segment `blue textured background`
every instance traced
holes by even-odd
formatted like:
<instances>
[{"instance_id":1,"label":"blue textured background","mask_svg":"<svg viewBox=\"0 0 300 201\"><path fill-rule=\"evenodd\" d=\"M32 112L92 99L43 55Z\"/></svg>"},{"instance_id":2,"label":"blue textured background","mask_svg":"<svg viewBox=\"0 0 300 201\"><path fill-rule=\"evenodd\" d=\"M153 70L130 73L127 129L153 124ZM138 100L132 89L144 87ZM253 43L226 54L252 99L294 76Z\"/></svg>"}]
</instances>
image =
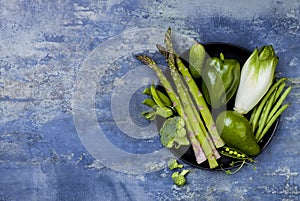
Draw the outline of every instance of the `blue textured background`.
<instances>
[{"instance_id":1,"label":"blue textured background","mask_svg":"<svg viewBox=\"0 0 300 201\"><path fill-rule=\"evenodd\" d=\"M184 1L136 0L75 0L59 1L29 0L25 1L1 0L0 5L0 200L7 201L51 200L56 201L74 200L78 201L101 200L227 200L300 200L300 179L299 92L300 74L299 65L300 41L300 3L296 0L217 1L191 0ZM172 184L169 171L165 169L152 173L140 175L132 175L114 171L104 166L90 155L79 140L72 116L72 98L77 74L83 62L96 47L108 39L127 30L135 28L161 28L165 30L170 26L175 31L187 35L203 42L221 41L234 43L252 49L257 46L272 44L280 57L279 70L284 77L290 77L294 87L288 99L291 105L281 118L279 128L270 146L257 158L257 171L245 166L238 174L229 176L219 172L194 169L187 177L189 184L182 188L178 188ZM105 106L98 115L99 121L105 122ZM95 105L109 104L103 98ZM113 135L115 130L106 130ZM108 73L107 80L114 75ZM156 148L150 146L151 151ZM141 144L138 149L143 149Z\"/></svg>"}]
</instances>

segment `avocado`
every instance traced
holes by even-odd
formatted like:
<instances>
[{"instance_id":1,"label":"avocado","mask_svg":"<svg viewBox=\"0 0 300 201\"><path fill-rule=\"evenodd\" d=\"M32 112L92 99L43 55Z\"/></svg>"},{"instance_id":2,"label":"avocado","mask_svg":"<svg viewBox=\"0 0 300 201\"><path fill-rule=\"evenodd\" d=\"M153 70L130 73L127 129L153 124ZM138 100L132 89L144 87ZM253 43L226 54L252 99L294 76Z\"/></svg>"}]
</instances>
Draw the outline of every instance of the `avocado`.
<instances>
[{"instance_id":1,"label":"avocado","mask_svg":"<svg viewBox=\"0 0 300 201\"><path fill-rule=\"evenodd\" d=\"M221 135L221 137L228 146L231 146L243 152L247 155L250 156L254 156L259 154L260 152L260 148L255 139L253 133L252 128L248 119L241 114L235 111L222 111L218 116L216 120L217 129Z\"/></svg>"}]
</instances>

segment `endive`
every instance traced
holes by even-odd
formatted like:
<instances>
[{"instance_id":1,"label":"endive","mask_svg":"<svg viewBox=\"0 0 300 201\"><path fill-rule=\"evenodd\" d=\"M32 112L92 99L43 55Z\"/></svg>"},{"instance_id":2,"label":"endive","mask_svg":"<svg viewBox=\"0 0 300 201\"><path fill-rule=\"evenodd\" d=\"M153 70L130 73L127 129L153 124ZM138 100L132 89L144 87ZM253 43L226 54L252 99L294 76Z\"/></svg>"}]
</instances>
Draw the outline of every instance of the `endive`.
<instances>
[{"instance_id":1,"label":"endive","mask_svg":"<svg viewBox=\"0 0 300 201\"><path fill-rule=\"evenodd\" d=\"M276 66L278 62L278 58L275 54L274 50L272 46L264 46L258 50L256 47L250 56L245 63L241 71L241 76L239 86L237 92L235 101L234 110L240 113L245 114L247 113L258 103L268 90L271 85L273 81Z\"/></svg>"}]
</instances>

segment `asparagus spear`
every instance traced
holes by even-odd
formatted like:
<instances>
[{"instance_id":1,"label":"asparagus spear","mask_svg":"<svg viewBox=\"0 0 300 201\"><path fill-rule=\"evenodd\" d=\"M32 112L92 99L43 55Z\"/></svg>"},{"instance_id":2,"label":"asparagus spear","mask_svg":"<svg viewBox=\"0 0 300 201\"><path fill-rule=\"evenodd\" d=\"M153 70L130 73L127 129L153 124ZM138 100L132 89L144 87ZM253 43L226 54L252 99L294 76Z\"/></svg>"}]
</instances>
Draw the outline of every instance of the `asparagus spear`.
<instances>
[{"instance_id":1,"label":"asparagus spear","mask_svg":"<svg viewBox=\"0 0 300 201\"><path fill-rule=\"evenodd\" d=\"M166 90L167 93L169 97L173 103L173 106L177 111L179 115L180 116L185 119L186 115L184 111L181 103L179 98L176 94L167 78L165 76L162 71L157 65L154 60L144 55L138 55L137 58L138 59L145 64L151 68L157 75L160 80L161 83ZM202 148L199 142L196 138L195 134L192 129L191 123L190 122L185 120L188 135L192 145L195 155L196 160L198 164L202 163L206 160L206 156L205 156Z\"/></svg>"},{"instance_id":2,"label":"asparagus spear","mask_svg":"<svg viewBox=\"0 0 300 201\"><path fill-rule=\"evenodd\" d=\"M215 144L217 148L224 146L225 142L221 139L219 134L216 128L214 121L201 92L198 87L190 73L174 50L171 39L171 30L170 27L167 31L165 39L165 43L167 47L168 52L171 54L176 56L176 61L178 66L178 70L181 72L187 83L190 91L193 96L195 101L204 120L208 130L210 133Z\"/></svg>"},{"instance_id":3,"label":"asparagus spear","mask_svg":"<svg viewBox=\"0 0 300 201\"><path fill-rule=\"evenodd\" d=\"M213 153L216 158L217 159L221 157L217 149L216 148L214 143L211 137L207 131L207 129L206 129L202 119L201 119L200 115L197 110L195 105L190 95L188 95L186 96L188 100L188 104L191 105L192 109L193 112L197 120L196 124L197 123L198 123L200 127L204 134L204 135L207 139L212 149ZM185 94L189 94L188 88L184 86L183 79L181 84L185 87L183 87L185 91Z\"/></svg>"},{"instance_id":4,"label":"asparagus spear","mask_svg":"<svg viewBox=\"0 0 300 201\"><path fill-rule=\"evenodd\" d=\"M191 123L193 131L194 131L196 136L199 141L202 148L205 153L209 163L210 168L214 168L218 166L218 164L215 157L211 145L210 147L209 139L205 137L203 131L200 127L199 123L188 100L187 96L189 95L185 92L183 83L182 82L181 78L178 72L170 64L171 70L171 74L173 78L175 84L178 91L179 96L183 106L184 111L186 111L186 115L184 118L186 121Z\"/></svg>"},{"instance_id":5,"label":"asparagus spear","mask_svg":"<svg viewBox=\"0 0 300 201\"><path fill-rule=\"evenodd\" d=\"M217 163L216 158L213 151L213 147L211 147L211 143L209 143L210 139L209 137L205 136L204 132L201 128L196 116L195 115L191 105L188 98L189 94L187 92L186 94L185 86L182 81L179 73L176 68L175 63L172 44L171 41L171 29L169 28L165 36L165 41L167 48L170 53L168 59L167 59L169 66L171 70L171 74L177 89L185 111L187 116L184 118L188 121L192 121L192 127L198 140L199 140L208 160L210 168L214 168L218 166L218 161Z\"/></svg>"},{"instance_id":6,"label":"asparagus spear","mask_svg":"<svg viewBox=\"0 0 300 201\"><path fill-rule=\"evenodd\" d=\"M195 106L193 102L193 101L190 96L187 96L190 105L191 105L193 112L197 119L197 123L199 123L200 127L204 133L205 136L208 140L215 156L217 159L220 158L220 155L217 150L213 141L213 140L210 139L209 133L208 133L198 112L196 111L198 111ZM167 50L163 47L159 45L157 45L157 47L162 54L166 57L168 63L168 55L169 55ZM212 120L213 125L214 124L214 120L213 120L210 112L208 109L208 116L209 114ZM224 146L224 143L222 139L221 139L218 134L218 137L222 143ZM185 91L186 95L187 94L189 93L185 86L186 93ZM192 86L188 84L190 88ZM205 101L204 102L204 103L207 108ZM216 138L212 138L215 139L216 142ZM197 85L196 88L198 89ZM187 77L186 79L188 79ZM200 94L200 91L199 92Z\"/></svg>"},{"instance_id":7,"label":"asparagus spear","mask_svg":"<svg viewBox=\"0 0 300 201\"><path fill-rule=\"evenodd\" d=\"M221 139L219 134L216 128L214 120L201 92L198 87L196 83L190 73L188 69L183 63L177 54L176 54L173 49L173 53L176 57L176 61L178 68L178 69L184 78L189 87L189 91L190 91L192 95L203 118L207 128L212 137L214 143L217 148L224 146L225 142ZM168 50L167 50L163 47L159 45L157 45L158 50L167 58L168 58Z\"/></svg>"},{"instance_id":8,"label":"asparagus spear","mask_svg":"<svg viewBox=\"0 0 300 201\"><path fill-rule=\"evenodd\" d=\"M204 132L201 128L197 118L191 106L188 98L189 94L186 93L184 89L184 84L183 84L180 76L176 70L172 68L171 73L173 78L181 100L183 103L183 107L186 112L186 117L187 121L191 121L192 127L198 140L199 140L208 160L210 167L210 168L214 168L218 166L213 150L210 143L209 144L210 139L205 136Z\"/></svg>"},{"instance_id":9,"label":"asparagus spear","mask_svg":"<svg viewBox=\"0 0 300 201\"><path fill-rule=\"evenodd\" d=\"M216 128L216 126L210 111L204 99L202 94L194 80L186 67L178 56L176 56L176 60L178 67L179 71L181 72L187 83L190 91L193 96L196 103L205 123L208 130L212 137L214 143L217 148L219 148L225 145L224 141L221 138Z\"/></svg>"},{"instance_id":10,"label":"asparagus spear","mask_svg":"<svg viewBox=\"0 0 300 201\"><path fill-rule=\"evenodd\" d=\"M185 86L182 79L181 81L180 79L181 83L180 83L183 87L184 93L186 96L188 103L188 105L190 105L192 109L193 114L196 118L195 124L199 124L200 128L202 131L204 135L212 149L214 155L216 159L217 159L221 157L214 144L209 134L206 129L204 124L199 114L196 109L195 104L193 102L188 90Z\"/></svg>"}]
</instances>

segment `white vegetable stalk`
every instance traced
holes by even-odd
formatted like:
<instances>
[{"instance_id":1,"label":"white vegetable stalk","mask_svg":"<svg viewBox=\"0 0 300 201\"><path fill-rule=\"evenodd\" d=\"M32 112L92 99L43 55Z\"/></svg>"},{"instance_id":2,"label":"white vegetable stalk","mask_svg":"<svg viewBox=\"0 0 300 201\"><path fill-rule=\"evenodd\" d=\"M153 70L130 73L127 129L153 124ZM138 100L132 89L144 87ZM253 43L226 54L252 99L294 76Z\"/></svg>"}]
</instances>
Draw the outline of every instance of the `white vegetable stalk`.
<instances>
[{"instance_id":1,"label":"white vegetable stalk","mask_svg":"<svg viewBox=\"0 0 300 201\"><path fill-rule=\"evenodd\" d=\"M278 58L275 54L274 50L272 46L265 46L258 50L257 47L247 60L244 65L241 71L241 76L239 85L236 96L234 110L240 113L245 114L249 112L258 103L268 90L271 85L273 81L276 66L278 62Z\"/></svg>"}]
</instances>

